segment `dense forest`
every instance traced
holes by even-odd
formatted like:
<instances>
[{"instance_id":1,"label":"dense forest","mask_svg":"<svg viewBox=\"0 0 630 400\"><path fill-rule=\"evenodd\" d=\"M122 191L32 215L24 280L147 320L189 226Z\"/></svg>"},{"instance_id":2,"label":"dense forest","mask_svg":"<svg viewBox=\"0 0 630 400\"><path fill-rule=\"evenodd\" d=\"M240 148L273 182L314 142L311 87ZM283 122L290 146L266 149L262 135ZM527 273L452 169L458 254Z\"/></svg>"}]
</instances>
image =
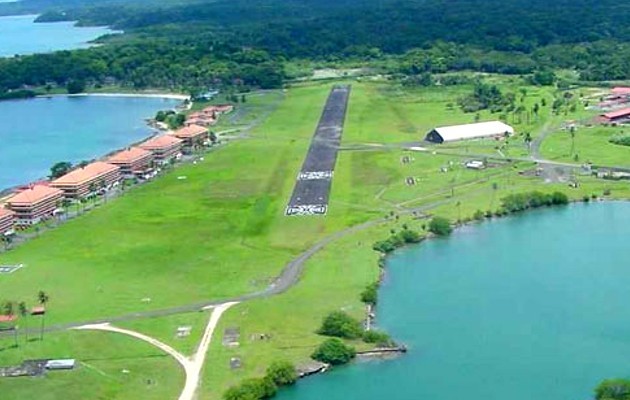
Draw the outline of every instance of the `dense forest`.
<instances>
[{"instance_id":1,"label":"dense forest","mask_svg":"<svg viewBox=\"0 0 630 400\"><path fill-rule=\"evenodd\" d=\"M107 25L123 30L126 34L102 38L103 46L82 50L0 59L0 90L13 90L29 85L65 85L70 81L84 81L97 84L110 82L137 87L165 87L195 89L226 85L269 88L281 86L291 76L286 67L290 62L372 66L386 73L410 76L466 70L512 74L525 74L561 68L577 70L581 80L596 81L625 79L630 76L630 3L608 0L251 0L178 0L168 1L146 0L123 1L119 0L22 0L22 4L10 3L0 4L0 14L41 10L40 21L78 20L80 24Z\"/></svg>"}]
</instances>

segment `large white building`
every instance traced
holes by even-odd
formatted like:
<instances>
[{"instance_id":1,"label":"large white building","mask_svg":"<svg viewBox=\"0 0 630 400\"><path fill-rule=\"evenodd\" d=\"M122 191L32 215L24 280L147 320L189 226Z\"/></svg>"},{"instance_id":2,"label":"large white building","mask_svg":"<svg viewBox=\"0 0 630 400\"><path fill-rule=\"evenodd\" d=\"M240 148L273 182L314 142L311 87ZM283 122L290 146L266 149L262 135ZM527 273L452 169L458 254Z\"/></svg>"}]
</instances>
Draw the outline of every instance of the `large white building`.
<instances>
[{"instance_id":1,"label":"large white building","mask_svg":"<svg viewBox=\"0 0 630 400\"><path fill-rule=\"evenodd\" d=\"M470 124L450 126L440 127L435 128L427 134L425 140L436 143L450 142L455 141L481 138L502 137L513 134L514 130L511 126L499 121L490 121Z\"/></svg>"}]
</instances>

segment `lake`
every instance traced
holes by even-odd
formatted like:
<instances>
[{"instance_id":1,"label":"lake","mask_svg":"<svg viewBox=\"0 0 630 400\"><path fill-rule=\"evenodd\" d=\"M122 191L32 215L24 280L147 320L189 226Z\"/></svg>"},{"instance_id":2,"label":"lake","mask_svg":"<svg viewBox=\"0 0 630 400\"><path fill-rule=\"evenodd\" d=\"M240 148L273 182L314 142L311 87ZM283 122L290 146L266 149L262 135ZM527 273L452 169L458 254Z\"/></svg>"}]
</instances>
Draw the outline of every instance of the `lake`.
<instances>
[{"instance_id":1,"label":"lake","mask_svg":"<svg viewBox=\"0 0 630 400\"><path fill-rule=\"evenodd\" d=\"M592 203L538 211L462 229L447 239L432 240L396 253L388 262L386 279L380 291L378 324L411 349L408 354L392 361L359 362L301 382L293 388L281 391L279 400L349 399L505 400L584 400L593 398L593 389L603 378L630 377L630 327L628 241L630 234L630 203Z\"/></svg>"},{"instance_id":2,"label":"lake","mask_svg":"<svg viewBox=\"0 0 630 400\"><path fill-rule=\"evenodd\" d=\"M26 183L48 175L50 167L55 163L61 161L69 161L74 163L95 158L138 141L150 135L153 131L145 124L145 119L153 117L158 110L175 108L182 101L172 99L133 97L108 97L92 96L74 97L60 96L56 97L6 101L0 102L0 114L2 121L0 128L0 190Z\"/></svg>"},{"instance_id":3,"label":"lake","mask_svg":"<svg viewBox=\"0 0 630 400\"><path fill-rule=\"evenodd\" d=\"M66 50L89 47L89 42L103 35L115 32L105 27L76 27L73 22L35 23L36 15L29 15L25 16L10 16L0 17L0 57L12 56L16 54L24 55L28 54L49 52L59 50Z\"/></svg>"}]
</instances>

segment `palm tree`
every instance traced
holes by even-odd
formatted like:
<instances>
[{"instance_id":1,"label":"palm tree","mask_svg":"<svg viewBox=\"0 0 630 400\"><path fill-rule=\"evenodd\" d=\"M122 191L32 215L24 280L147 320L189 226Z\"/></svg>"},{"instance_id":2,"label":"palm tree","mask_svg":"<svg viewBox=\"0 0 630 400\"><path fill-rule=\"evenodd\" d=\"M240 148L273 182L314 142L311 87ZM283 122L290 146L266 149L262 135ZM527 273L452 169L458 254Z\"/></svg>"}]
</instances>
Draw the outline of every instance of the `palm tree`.
<instances>
[{"instance_id":1,"label":"palm tree","mask_svg":"<svg viewBox=\"0 0 630 400\"><path fill-rule=\"evenodd\" d=\"M18 311L20 315L24 320L25 327L24 331L25 335L25 343L29 342L28 341L28 322L27 324L28 310L26 305L23 301L18 304Z\"/></svg>"},{"instance_id":2,"label":"palm tree","mask_svg":"<svg viewBox=\"0 0 630 400\"><path fill-rule=\"evenodd\" d=\"M45 307L49 300L49 298L48 294L41 290L38 293L38 301L40 305L45 308ZM43 314L42 312L41 326L40 335L40 340L43 340L43 334L45 323L45 310Z\"/></svg>"},{"instance_id":3,"label":"palm tree","mask_svg":"<svg viewBox=\"0 0 630 400\"><path fill-rule=\"evenodd\" d=\"M15 309L14 302L10 301L6 301L3 305L3 313L11 319L15 314ZM18 347L17 334L17 330L14 324L13 329L14 333L15 347Z\"/></svg>"}]
</instances>

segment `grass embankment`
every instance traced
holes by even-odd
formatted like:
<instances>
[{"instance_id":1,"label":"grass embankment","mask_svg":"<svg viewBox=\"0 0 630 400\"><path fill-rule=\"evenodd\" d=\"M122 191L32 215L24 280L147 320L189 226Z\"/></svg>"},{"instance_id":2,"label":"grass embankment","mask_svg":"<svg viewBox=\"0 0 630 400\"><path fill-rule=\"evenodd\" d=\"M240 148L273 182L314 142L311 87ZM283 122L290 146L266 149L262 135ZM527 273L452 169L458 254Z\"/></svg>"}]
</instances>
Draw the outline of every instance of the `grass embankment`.
<instances>
[{"instance_id":1,"label":"grass embankment","mask_svg":"<svg viewBox=\"0 0 630 400\"><path fill-rule=\"evenodd\" d=\"M581 177L579 189L568 189L565 184L545 185L540 178L518 174L534 167L533 163L510 163L507 159L484 171L470 171L461 165L473 152L497 156L497 147L520 154L527 152L522 133L508 142L480 141L449 145L450 155L377 148L370 151L341 151L336 168L329 212L326 217L285 218L283 212L332 83L299 85L289 90L282 105L245 139L208 154L203 162L182 167L155 182L142 187L3 256L0 263L23 263L28 267L12 275L0 276L0 290L7 299L29 299L41 288L51 294L50 322L81 320L233 296L265 288L287 262L323 237L359 223L396 213L390 222L338 239L307 262L303 281L283 295L244 303L228 311L218 326L204 373L202 397L217 400L226 388L243 378L262 375L271 361L281 358L303 363L322 339L314 333L326 313L340 308L359 318L365 311L358 298L361 291L378 277L377 254L371 250L373 242L387 238L391 229L400 229L403 223L420 231L428 216L407 214L412 207L428 213L444 215L454 220L471 217L476 210L498 210L502 196L523 191L565 191L575 199L612 188L612 196L628 195L623 185ZM472 87L404 89L388 82L353 83L343 144L417 142L432 126L474 121L474 116L448 106ZM205 321L202 315L188 315L131 322L124 324L189 352ZM515 129L537 135L542 128L565 118L552 115L547 105L536 119L522 119ZM528 87L523 103L529 105L545 99L549 105L554 95L552 89ZM239 347L229 348L222 346L223 331L230 326L240 329ZM182 325L193 325L193 338L174 340L175 328ZM517 92L520 82L494 78L504 88ZM243 367L231 370L230 358L240 357ZM487 112L481 112L481 120L497 118ZM416 185L406 185L407 177L414 178ZM0 364L5 364L7 355L0 353ZM41 390L33 385L32 394Z\"/></svg>"}]
</instances>

